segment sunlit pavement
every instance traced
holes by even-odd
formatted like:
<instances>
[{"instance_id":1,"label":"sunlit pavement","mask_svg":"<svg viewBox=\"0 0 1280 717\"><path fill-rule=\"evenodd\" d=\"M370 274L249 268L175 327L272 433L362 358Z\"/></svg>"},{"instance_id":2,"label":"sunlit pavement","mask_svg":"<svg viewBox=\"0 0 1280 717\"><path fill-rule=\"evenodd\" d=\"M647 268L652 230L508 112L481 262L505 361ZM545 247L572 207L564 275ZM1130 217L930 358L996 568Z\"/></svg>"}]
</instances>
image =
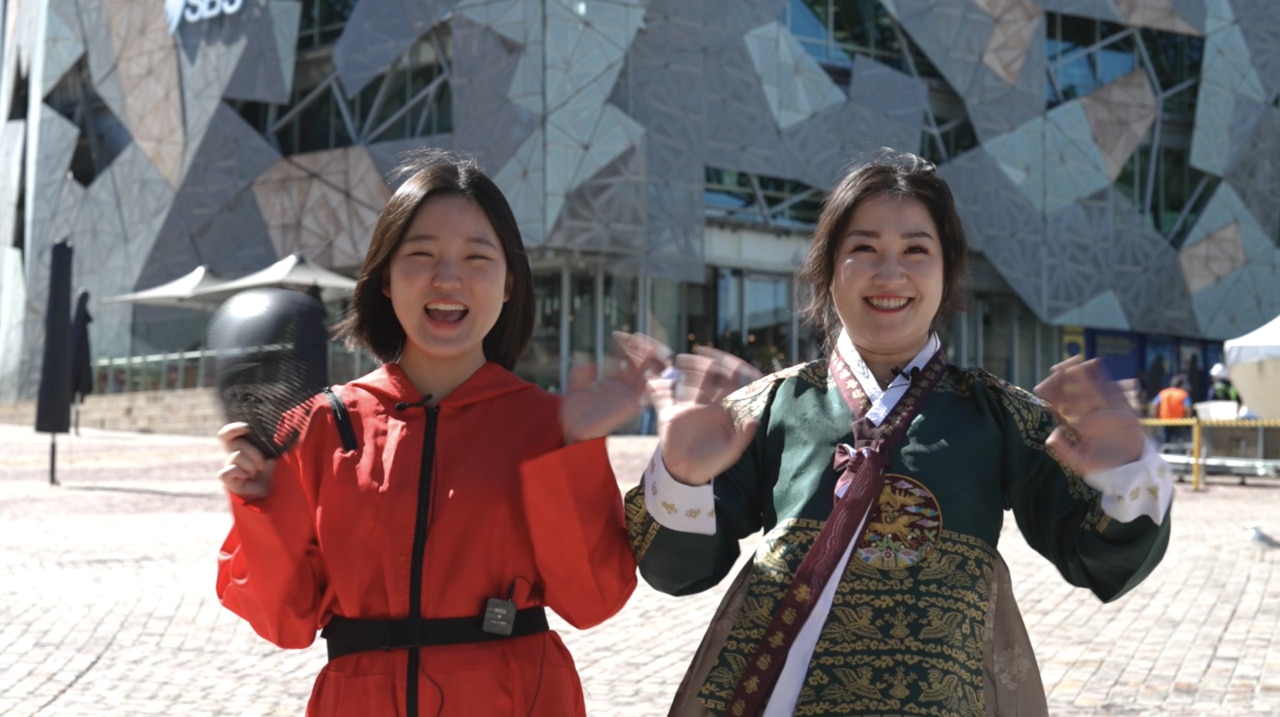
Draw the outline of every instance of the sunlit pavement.
<instances>
[{"instance_id":1,"label":"sunlit pavement","mask_svg":"<svg viewBox=\"0 0 1280 717\"><path fill-rule=\"evenodd\" d=\"M258 638L241 620L219 606L213 592L216 552L230 521L215 475L221 454L214 440L92 431L58 438L58 487L49 486L49 437L22 425L0 427L0 671L0 716L300 715L324 656L322 644L302 651L283 651ZM1173 509L1174 539L1165 561L1143 585L1111 606L1065 584L1052 566L1026 546L1009 518L1002 544L1038 655L1053 715L1280 715L1280 552L1259 548L1245 536L1251 522L1280 538L1280 482L1259 480L1240 487L1234 478L1212 479L1201 493L1182 485ZM641 586L622 613L594 630L575 631L553 618L580 667L591 715L662 715L719 597L719 591L677 600ZM636 481L653 448L652 438L611 440L612 453L622 489Z\"/></svg>"}]
</instances>

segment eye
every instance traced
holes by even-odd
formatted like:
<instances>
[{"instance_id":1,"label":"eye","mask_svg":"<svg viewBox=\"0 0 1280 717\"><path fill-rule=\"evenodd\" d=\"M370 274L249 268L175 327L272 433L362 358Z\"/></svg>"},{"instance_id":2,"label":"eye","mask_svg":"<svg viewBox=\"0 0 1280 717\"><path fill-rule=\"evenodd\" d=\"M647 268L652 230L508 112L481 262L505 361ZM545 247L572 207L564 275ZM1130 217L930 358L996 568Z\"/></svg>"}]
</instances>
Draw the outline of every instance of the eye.
<instances>
[{"instance_id":1,"label":"eye","mask_svg":"<svg viewBox=\"0 0 1280 717\"><path fill-rule=\"evenodd\" d=\"M912 245L907 248L906 252L910 254L927 254L931 253L927 246L919 245Z\"/></svg>"},{"instance_id":2,"label":"eye","mask_svg":"<svg viewBox=\"0 0 1280 717\"><path fill-rule=\"evenodd\" d=\"M491 261L493 259L491 257L484 255L475 254L467 257L467 260Z\"/></svg>"},{"instance_id":3,"label":"eye","mask_svg":"<svg viewBox=\"0 0 1280 717\"><path fill-rule=\"evenodd\" d=\"M849 251L850 253L865 252L874 252L875 249L872 245L864 243L859 243L850 247Z\"/></svg>"}]
</instances>

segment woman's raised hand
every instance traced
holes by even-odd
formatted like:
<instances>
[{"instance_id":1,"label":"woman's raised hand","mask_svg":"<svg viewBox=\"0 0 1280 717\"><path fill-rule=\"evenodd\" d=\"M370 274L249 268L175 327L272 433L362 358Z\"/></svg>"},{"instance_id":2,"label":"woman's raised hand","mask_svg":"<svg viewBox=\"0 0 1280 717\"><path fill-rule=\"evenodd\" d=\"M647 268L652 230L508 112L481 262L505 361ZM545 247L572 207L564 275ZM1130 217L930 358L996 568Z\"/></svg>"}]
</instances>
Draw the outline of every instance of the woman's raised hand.
<instances>
[{"instance_id":1,"label":"woman's raised hand","mask_svg":"<svg viewBox=\"0 0 1280 717\"><path fill-rule=\"evenodd\" d=\"M754 366L731 354L711 348L698 347L693 354L678 354L671 363L675 371L649 380L650 392L656 411L663 458L667 470L677 480L690 485L704 485L735 463L754 437L759 422L749 420L740 426L735 425L734 417L722 402L730 393L763 376Z\"/></svg>"},{"instance_id":2,"label":"woman's raised hand","mask_svg":"<svg viewBox=\"0 0 1280 717\"><path fill-rule=\"evenodd\" d=\"M249 426L244 423L229 423L221 428L217 435L228 455L218 475L227 491L246 500L265 498L270 492L271 482L275 461L266 459L260 451L248 440L243 437L249 433Z\"/></svg>"},{"instance_id":3,"label":"woman's raised hand","mask_svg":"<svg viewBox=\"0 0 1280 717\"><path fill-rule=\"evenodd\" d=\"M566 444L607 436L637 415L643 406L647 375L655 375L666 366L665 358L672 352L659 342L643 335L615 332L614 338L623 355L609 363L603 378L597 378L597 367L593 362L577 366L571 371L561 407L561 422Z\"/></svg>"},{"instance_id":4,"label":"woman's raised hand","mask_svg":"<svg viewBox=\"0 0 1280 717\"><path fill-rule=\"evenodd\" d=\"M1120 387L1108 378L1097 359L1086 361L1076 356L1052 367L1050 376L1034 388L1035 393L1051 405L1059 424L1046 441L1047 446L1080 474L1099 472L1139 460L1146 440L1138 416L1126 400Z\"/></svg>"}]
</instances>

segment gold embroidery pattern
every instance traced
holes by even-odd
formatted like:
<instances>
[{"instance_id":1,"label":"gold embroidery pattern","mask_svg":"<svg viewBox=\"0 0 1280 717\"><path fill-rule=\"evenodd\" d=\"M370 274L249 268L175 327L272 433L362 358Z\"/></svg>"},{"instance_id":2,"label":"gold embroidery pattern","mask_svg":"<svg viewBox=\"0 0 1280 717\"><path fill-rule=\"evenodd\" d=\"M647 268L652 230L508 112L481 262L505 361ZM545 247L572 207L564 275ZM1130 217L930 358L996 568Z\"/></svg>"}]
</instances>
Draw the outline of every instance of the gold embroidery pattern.
<instances>
[{"instance_id":1,"label":"gold embroidery pattern","mask_svg":"<svg viewBox=\"0 0 1280 717\"><path fill-rule=\"evenodd\" d=\"M629 541L636 561L641 561L647 553L661 526L649 514L645 504L644 487L642 483L628 491L624 500L626 521Z\"/></svg>"},{"instance_id":2,"label":"gold embroidery pattern","mask_svg":"<svg viewBox=\"0 0 1280 717\"><path fill-rule=\"evenodd\" d=\"M877 506L873 507L868 518L867 528L852 557L876 568L885 570L906 568L921 562L942 533L942 515L937 500L927 488L912 478L895 474L886 474L885 481Z\"/></svg>"},{"instance_id":3,"label":"gold embroidery pattern","mask_svg":"<svg viewBox=\"0 0 1280 717\"><path fill-rule=\"evenodd\" d=\"M983 639L995 551L981 540L942 530L937 543L919 563L907 569L877 570L859 560L850 560L818 643L795 710L796 715L907 713L936 717L983 716ZM754 650L799 563L820 532L821 522L797 520L775 529L758 552L743 610L698 697L713 712L726 713L736 682L754 656Z\"/></svg>"},{"instance_id":4,"label":"gold embroidery pattern","mask_svg":"<svg viewBox=\"0 0 1280 717\"><path fill-rule=\"evenodd\" d=\"M792 519L781 523L765 535L757 548L743 606L728 636L723 650L699 693L699 698L709 707L719 712L725 711L739 679L754 656L756 646L764 637L775 610L784 597L796 570L823 527L824 522L806 519Z\"/></svg>"},{"instance_id":5,"label":"gold embroidery pattern","mask_svg":"<svg viewBox=\"0 0 1280 717\"><path fill-rule=\"evenodd\" d=\"M980 717L984 714L982 657L995 550L976 539L944 530L929 557L911 569L873 572L847 570L838 588L832 610L814 652L810 670L797 702L795 715L874 714L880 713Z\"/></svg>"}]
</instances>

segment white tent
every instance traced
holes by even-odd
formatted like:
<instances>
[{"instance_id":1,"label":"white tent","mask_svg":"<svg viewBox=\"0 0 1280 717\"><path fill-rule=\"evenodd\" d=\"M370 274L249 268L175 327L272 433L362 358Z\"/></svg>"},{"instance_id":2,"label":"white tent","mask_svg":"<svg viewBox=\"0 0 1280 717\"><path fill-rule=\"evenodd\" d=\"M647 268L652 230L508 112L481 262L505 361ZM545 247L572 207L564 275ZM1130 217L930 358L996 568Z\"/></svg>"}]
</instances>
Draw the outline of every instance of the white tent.
<instances>
[{"instance_id":1,"label":"white tent","mask_svg":"<svg viewBox=\"0 0 1280 717\"><path fill-rule=\"evenodd\" d=\"M1280 419L1280 316L1256 330L1224 343L1224 361L1232 382L1239 391L1246 406L1261 418Z\"/></svg>"},{"instance_id":2,"label":"white tent","mask_svg":"<svg viewBox=\"0 0 1280 717\"><path fill-rule=\"evenodd\" d=\"M103 299L103 303L135 303L159 306L175 307L211 311L217 308L220 302L206 297L199 292L215 289L226 282L202 265L183 276L166 283L144 290Z\"/></svg>"},{"instance_id":3,"label":"white tent","mask_svg":"<svg viewBox=\"0 0 1280 717\"><path fill-rule=\"evenodd\" d=\"M291 254L260 271L196 292L196 296L203 299L220 302L241 291L255 288L280 287L304 291L314 287L320 291L321 299L326 302L348 297L354 292L356 280L311 263L299 254Z\"/></svg>"}]
</instances>

